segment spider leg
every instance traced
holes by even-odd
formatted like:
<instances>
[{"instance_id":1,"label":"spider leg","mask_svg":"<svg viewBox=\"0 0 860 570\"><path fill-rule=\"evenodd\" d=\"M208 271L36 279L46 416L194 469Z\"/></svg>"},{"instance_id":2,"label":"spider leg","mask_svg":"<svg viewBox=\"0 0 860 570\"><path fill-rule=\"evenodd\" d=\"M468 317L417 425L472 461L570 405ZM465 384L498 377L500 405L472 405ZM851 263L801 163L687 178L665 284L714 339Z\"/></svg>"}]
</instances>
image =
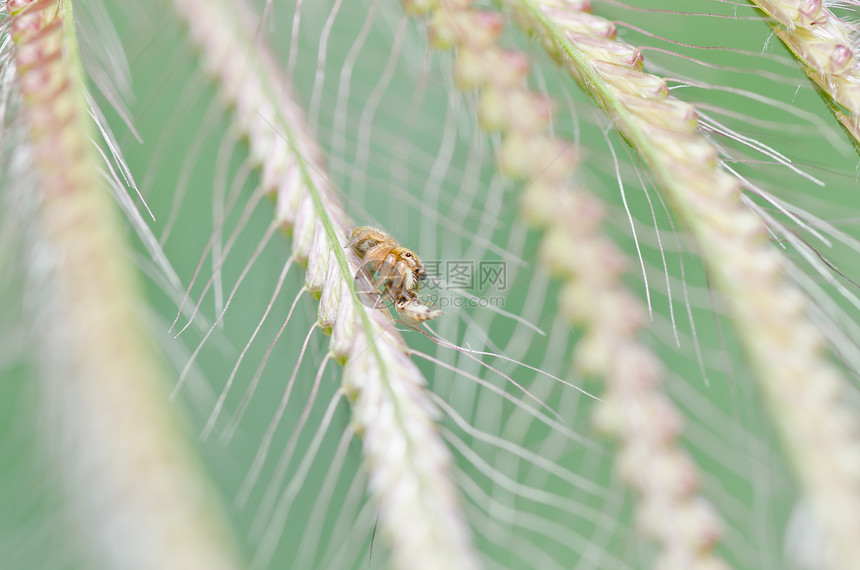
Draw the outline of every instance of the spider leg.
<instances>
[{"instance_id":1,"label":"spider leg","mask_svg":"<svg viewBox=\"0 0 860 570\"><path fill-rule=\"evenodd\" d=\"M380 271L385 273L384 278L387 279L394 291L399 291L402 287L402 277L400 273L401 267L395 255L390 254L384 259L383 266Z\"/></svg>"},{"instance_id":2,"label":"spider leg","mask_svg":"<svg viewBox=\"0 0 860 570\"><path fill-rule=\"evenodd\" d=\"M366 250L362 258L363 262L370 265L374 271L379 271L381 267L390 255L394 247L389 244L381 243Z\"/></svg>"}]
</instances>

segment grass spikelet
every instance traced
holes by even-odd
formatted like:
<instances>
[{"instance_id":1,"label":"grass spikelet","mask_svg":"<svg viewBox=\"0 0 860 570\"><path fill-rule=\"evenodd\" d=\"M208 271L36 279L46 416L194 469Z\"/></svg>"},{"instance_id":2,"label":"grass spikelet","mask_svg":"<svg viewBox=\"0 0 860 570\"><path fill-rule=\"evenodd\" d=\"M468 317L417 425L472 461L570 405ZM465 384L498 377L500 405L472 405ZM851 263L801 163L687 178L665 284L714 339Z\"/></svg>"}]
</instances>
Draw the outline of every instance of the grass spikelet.
<instances>
[{"instance_id":1,"label":"grass spikelet","mask_svg":"<svg viewBox=\"0 0 860 570\"><path fill-rule=\"evenodd\" d=\"M712 506L698 494L701 474L691 457L683 450L678 441L683 428L681 413L661 390L662 367L649 347L636 337L647 321L644 309L622 284L623 256L610 241L599 235L603 207L595 197L580 190L572 191L556 186L527 190L523 198L523 212L535 224L546 228L541 246L541 261L565 281L559 300L560 311L571 323L584 329L586 336L576 346L573 363L580 374L604 378L607 388L592 420L597 430L620 441L617 468L623 481L637 493L637 525L643 534L660 542L661 549L654 563L654 568L696 568L721 569L729 566L712 552L722 532L722 521Z\"/></svg>"},{"instance_id":2,"label":"grass spikelet","mask_svg":"<svg viewBox=\"0 0 860 570\"><path fill-rule=\"evenodd\" d=\"M775 33L798 61L808 77L814 84L834 115L853 139L855 149L860 150L860 60L855 56L856 34L856 25L842 20L830 11L825 0L753 0L752 3L768 16L770 24Z\"/></svg>"},{"instance_id":3,"label":"grass spikelet","mask_svg":"<svg viewBox=\"0 0 860 570\"><path fill-rule=\"evenodd\" d=\"M91 141L94 133L84 95L84 81L74 29L71 2L14 0L4 4L11 17L4 22L14 45L8 63L16 67L25 144L14 151L29 155L38 205L34 221L33 286L40 290L38 320L42 326L46 436L57 464L55 472L67 496L68 520L75 525L68 533L84 558L81 567L141 569L236 569L242 566L210 485L196 461L189 437L168 404L168 385L142 321L138 286L107 186L98 169L102 167Z\"/></svg>"},{"instance_id":4,"label":"grass spikelet","mask_svg":"<svg viewBox=\"0 0 860 570\"><path fill-rule=\"evenodd\" d=\"M729 568L713 551L723 526L713 507L698 495L699 469L677 442L682 430L681 414L659 388L662 370L652 351L635 337L646 322L644 311L619 281L624 268L623 255L600 231L604 207L592 194L568 188L568 180L576 165L571 143L551 138L546 131L552 111L550 102L522 86L529 60L519 52L503 52L495 43L502 25L498 15L444 2L430 12L430 41L437 48L457 47L454 78L460 89L479 89L478 118L483 129L504 134L498 162L509 177L530 182L521 200L521 212L531 223L547 230L541 246L541 262L566 281L560 301L561 313L587 333L576 349L574 360L578 373L605 378L608 390L593 420L600 431L621 441L617 464L623 480L637 493L640 528L645 535L658 541L661 547L654 568ZM588 14L551 9L570 29L599 36L614 36L613 24ZM596 38L592 47L633 59L631 50ZM684 106L672 116L680 114L689 125L689 106ZM670 530L684 527L689 531L681 534Z\"/></svg>"},{"instance_id":5,"label":"grass spikelet","mask_svg":"<svg viewBox=\"0 0 860 570\"><path fill-rule=\"evenodd\" d=\"M373 311L367 324L370 334L358 334L345 364L343 388L353 407L354 428L362 436L364 461L370 473L369 491L378 499L382 533L392 548L392 567L429 570L445 568L476 569L480 567L468 541L468 530L458 513L456 490L450 481L451 458L447 448L438 436L435 420L439 418L439 411L426 394L423 379L387 318L378 311Z\"/></svg>"},{"instance_id":6,"label":"grass spikelet","mask_svg":"<svg viewBox=\"0 0 860 570\"><path fill-rule=\"evenodd\" d=\"M768 243L766 225L743 205L740 183L720 166L718 155L705 138L691 131L694 109L670 98L664 80L641 72L642 59L638 51L610 37L593 37L569 30L557 12L562 8L570 18L572 10L555 1L521 0L516 4L527 27L547 46L607 114L652 171L676 212L693 233L717 291L721 293L760 385L762 393L815 519L827 537L826 568L851 568L860 558L860 484L860 421L850 402L851 386L829 360L825 341L808 314L809 301L786 276L786 260ZM633 103L643 98L649 102L644 105Z\"/></svg>"},{"instance_id":7,"label":"grass spikelet","mask_svg":"<svg viewBox=\"0 0 860 570\"><path fill-rule=\"evenodd\" d=\"M459 509L456 488L451 479L451 456L438 434L434 421L438 413L425 392L425 381L408 356L408 349L395 331L387 315L362 305L352 285L358 262L344 247L352 224L323 173L322 155L308 133L301 111L291 97L279 69L263 46L255 42L255 25L243 3L206 0L174 0L175 7L191 29L191 35L201 49L205 67L215 77L228 103L234 107L235 122L248 137L252 154L262 165L264 191L275 195L277 223L293 235L293 256L307 265L306 287L320 298L318 326L331 332L330 352L336 360L345 364L342 391L353 406L353 428L362 440L364 464L370 476L369 492L379 509L380 533L390 547L395 568L479 568L467 525ZM264 540L263 552L257 553L257 563L267 564L273 545Z\"/></svg>"}]
</instances>

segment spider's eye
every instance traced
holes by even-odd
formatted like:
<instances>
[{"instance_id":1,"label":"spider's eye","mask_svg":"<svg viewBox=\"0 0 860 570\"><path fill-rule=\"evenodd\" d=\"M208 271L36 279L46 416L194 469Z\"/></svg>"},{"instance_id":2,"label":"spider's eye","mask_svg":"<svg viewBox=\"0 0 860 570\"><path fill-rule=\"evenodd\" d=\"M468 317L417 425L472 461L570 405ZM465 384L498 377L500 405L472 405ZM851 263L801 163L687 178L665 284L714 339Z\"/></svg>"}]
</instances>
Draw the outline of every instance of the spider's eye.
<instances>
[{"instance_id":1,"label":"spider's eye","mask_svg":"<svg viewBox=\"0 0 860 570\"><path fill-rule=\"evenodd\" d=\"M405 257L412 257L412 254L408 252L406 254L405 252Z\"/></svg>"}]
</instances>

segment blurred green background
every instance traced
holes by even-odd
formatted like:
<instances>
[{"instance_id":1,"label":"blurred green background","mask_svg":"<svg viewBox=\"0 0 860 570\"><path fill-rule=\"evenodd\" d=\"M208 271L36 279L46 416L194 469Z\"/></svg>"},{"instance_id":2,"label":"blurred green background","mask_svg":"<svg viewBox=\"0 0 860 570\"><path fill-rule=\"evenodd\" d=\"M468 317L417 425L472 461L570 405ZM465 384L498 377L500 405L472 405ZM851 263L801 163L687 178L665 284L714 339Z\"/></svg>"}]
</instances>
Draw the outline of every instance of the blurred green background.
<instances>
[{"instance_id":1,"label":"blurred green background","mask_svg":"<svg viewBox=\"0 0 860 570\"><path fill-rule=\"evenodd\" d=\"M341 439L350 420L347 402L340 402L330 427L320 422L340 383L341 367L328 362L315 395L313 385L329 341L318 329L303 345L316 319L316 301L300 291L305 275L293 266L277 296L273 294L290 252L290 238L277 231L266 239L275 207L256 193L260 173L248 160L248 150L169 3L109 2L78 8L81 42L91 67L119 59L101 11L104 7L129 63L131 83L124 96L139 142L102 92L92 89L156 221L147 221L189 296L186 306L200 300L198 318L176 339L168 330L184 293L168 284L131 227L128 233L147 288L152 325L176 380L235 288L229 308L192 363L171 404L185 417L191 433L200 435L245 346L271 302L271 311L241 361L212 433L196 440L247 557L253 559L264 536L278 539L269 568L378 568L387 558L378 536L369 555L377 513L367 498L358 442ZM277 54L328 160L328 175L355 223L382 227L429 261L504 261L509 282L503 291L471 290L472 296L502 296L508 317L483 308L449 308L431 327L449 341L523 362L599 395L603 386L572 374L569 357L579 334L556 311L557 284L537 262L538 235L516 219L520 187L496 174L493 157L499 141L475 128L474 94L456 92L450 76L452 54L427 51L423 21L405 17L395 1L315 2L272 4L259 33ZM685 444L704 472L703 491L727 521L721 554L738 569L792 568L782 544L796 494L739 348L692 243L631 151L567 75L510 23L502 41L533 56L530 84L557 101L553 131L578 142L582 163L575 180L609 204L606 232L629 254L627 283L653 310L647 341L664 360L667 391L686 414ZM415 356L433 392L477 432L445 416L440 433L452 443L466 512L489 568L648 568L653 546L638 539L632 525L631 498L612 471L613 445L595 434L587 421L595 400L508 360L484 356L486 364L511 377L564 418L581 439L550 429L468 375L475 375L530 405L533 400L490 368L407 329L408 346L457 367L459 374ZM619 21L619 36L644 50L647 70L669 77L674 96L691 102L724 131L708 133L736 170L763 188L856 236L855 155L809 84L752 9L710 1L652 2L628 5L595 3L595 13ZM0 559L4 568L79 568L63 525L55 467L46 462L32 361L39 358L37 337L16 300L26 298L27 261L18 252L8 256L18 270L5 286L3 381L0 387L0 456ZM295 368L297 381L257 482L245 498L240 491ZM480 436L500 437L548 459L582 479L574 484ZM790 247L784 250L839 309L833 312L852 324L854 310ZM304 460L313 462L283 520L272 514ZM817 242L813 246L851 277L853 251ZM773 148L810 176L794 173L761 148ZM805 240L814 237L767 206ZM283 333L278 335L296 295L301 296ZM319 451L309 452L312 439L324 432ZM247 412L230 424L248 393ZM756 150L744 144L744 136L758 141ZM120 76L109 77L122 93ZM298 419L309 408L306 426Z\"/></svg>"}]
</instances>

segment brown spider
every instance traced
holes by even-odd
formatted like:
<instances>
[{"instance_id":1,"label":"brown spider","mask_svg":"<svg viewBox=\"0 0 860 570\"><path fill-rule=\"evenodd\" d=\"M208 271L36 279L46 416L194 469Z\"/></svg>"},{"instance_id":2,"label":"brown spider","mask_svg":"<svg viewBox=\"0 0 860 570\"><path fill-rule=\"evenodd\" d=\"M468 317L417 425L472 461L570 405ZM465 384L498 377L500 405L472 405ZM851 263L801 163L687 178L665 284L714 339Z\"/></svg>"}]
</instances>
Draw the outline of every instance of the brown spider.
<instances>
[{"instance_id":1,"label":"brown spider","mask_svg":"<svg viewBox=\"0 0 860 570\"><path fill-rule=\"evenodd\" d=\"M389 235L382 231L368 226L361 226L352 230L348 245L363 263L364 267L369 271L376 274L377 280L373 288L396 302L416 298L420 280L426 279L426 271L420 258L411 250L401 246Z\"/></svg>"},{"instance_id":2,"label":"brown spider","mask_svg":"<svg viewBox=\"0 0 860 570\"><path fill-rule=\"evenodd\" d=\"M433 318L441 313L421 304L418 300L418 291L420 284L427 276L423 261L411 250L399 245L395 239L383 231L367 226L361 226L353 229L347 244L362 262L362 268L358 271L372 283L372 290L391 300L400 315L410 321L419 322ZM373 282L373 273L377 281Z\"/></svg>"}]
</instances>

